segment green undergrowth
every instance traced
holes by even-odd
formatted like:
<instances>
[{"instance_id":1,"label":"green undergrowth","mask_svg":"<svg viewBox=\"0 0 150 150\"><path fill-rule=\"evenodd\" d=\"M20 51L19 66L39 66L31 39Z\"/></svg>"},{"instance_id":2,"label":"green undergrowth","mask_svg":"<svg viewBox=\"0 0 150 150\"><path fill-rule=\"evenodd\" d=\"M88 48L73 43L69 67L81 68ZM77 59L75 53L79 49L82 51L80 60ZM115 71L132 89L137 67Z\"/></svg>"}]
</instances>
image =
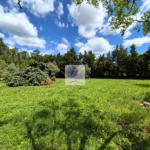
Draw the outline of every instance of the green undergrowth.
<instances>
[{"instance_id":1,"label":"green undergrowth","mask_svg":"<svg viewBox=\"0 0 150 150\"><path fill-rule=\"evenodd\" d=\"M138 80L124 79L120 80L114 79L85 79L85 85L65 85L65 79L57 79L56 82L49 85L43 86L8 87L6 87L5 81L0 81L0 149L3 150L75 150L150 150L150 109L141 107L140 105L145 97L146 92L150 92L150 80Z\"/></svg>"}]
</instances>

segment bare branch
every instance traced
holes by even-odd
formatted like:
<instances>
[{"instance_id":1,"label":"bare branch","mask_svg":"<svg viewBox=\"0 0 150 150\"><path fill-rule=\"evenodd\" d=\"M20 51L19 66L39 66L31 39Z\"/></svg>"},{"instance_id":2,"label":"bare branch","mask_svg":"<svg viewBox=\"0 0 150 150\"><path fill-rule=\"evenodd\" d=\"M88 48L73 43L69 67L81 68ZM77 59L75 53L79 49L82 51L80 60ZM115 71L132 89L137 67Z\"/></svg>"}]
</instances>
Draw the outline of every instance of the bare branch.
<instances>
[{"instance_id":1,"label":"bare branch","mask_svg":"<svg viewBox=\"0 0 150 150\"><path fill-rule=\"evenodd\" d=\"M150 21L147 20L143 21L138 20L134 20L132 21L144 22L150 23Z\"/></svg>"},{"instance_id":2,"label":"bare branch","mask_svg":"<svg viewBox=\"0 0 150 150\"><path fill-rule=\"evenodd\" d=\"M20 0L18 0L18 4L22 10L22 8L20 2Z\"/></svg>"}]
</instances>

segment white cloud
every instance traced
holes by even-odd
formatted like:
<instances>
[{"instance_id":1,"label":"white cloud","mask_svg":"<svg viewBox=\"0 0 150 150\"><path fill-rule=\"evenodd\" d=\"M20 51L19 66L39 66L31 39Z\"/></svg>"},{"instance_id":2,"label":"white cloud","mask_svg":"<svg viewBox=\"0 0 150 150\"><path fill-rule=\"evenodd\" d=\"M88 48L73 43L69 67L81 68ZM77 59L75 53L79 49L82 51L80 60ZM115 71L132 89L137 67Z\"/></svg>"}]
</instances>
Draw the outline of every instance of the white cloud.
<instances>
[{"instance_id":1,"label":"white cloud","mask_svg":"<svg viewBox=\"0 0 150 150\"><path fill-rule=\"evenodd\" d=\"M37 31L36 27L32 26L34 25L30 23L25 13L5 13L3 8L0 4L0 27L3 31L8 33L9 34L13 34L23 37L33 36L37 36Z\"/></svg>"},{"instance_id":2,"label":"white cloud","mask_svg":"<svg viewBox=\"0 0 150 150\"><path fill-rule=\"evenodd\" d=\"M50 43L54 43L56 41L52 40L51 39Z\"/></svg>"},{"instance_id":3,"label":"white cloud","mask_svg":"<svg viewBox=\"0 0 150 150\"><path fill-rule=\"evenodd\" d=\"M33 50L27 50L26 48L22 48L21 47L22 51L27 51L30 56L31 56L31 53L33 53Z\"/></svg>"},{"instance_id":4,"label":"white cloud","mask_svg":"<svg viewBox=\"0 0 150 150\"><path fill-rule=\"evenodd\" d=\"M40 28L41 32L43 29L41 25Z\"/></svg>"},{"instance_id":5,"label":"white cloud","mask_svg":"<svg viewBox=\"0 0 150 150\"><path fill-rule=\"evenodd\" d=\"M17 13L19 11L19 7L17 8L13 8L10 10L8 10L11 14L12 13ZM6 10L6 11L7 11L7 10Z\"/></svg>"},{"instance_id":6,"label":"white cloud","mask_svg":"<svg viewBox=\"0 0 150 150\"><path fill-rule=\"evenodd\" d=\"M63 40L61 41L65 43L61 43L57 45L56 49L62 54L66 53L69 47L69 43L68 40L63 37L62 39Z\"/></svg>"},{"instance_id":7,"label":"white cloud","mask_svg":"<svg viewBox=\"0 0 150 150\"><path fill-rule=\"evenodd\" d=\"M147 11L150 10L150 1L148 0L142 0L143 2L142 6L140 8L140 14L142 14Z\"/></svg>"},{"instance_id":8,"label":"white cloud","mask_svg":"<svg viewBox=\"0 0 150 150\"><path fill-rule=\"evenodd\" d=\"M13 41L12 37L8 37L10 38L5 38L4 41L4 43L6 43L12 46L15 46L15 42Z\"/></svg>"},{"instance_id":9,"label":"white cloud","mask_svg":"<svg viewBox=\"0 0 150 150\"><path fill-rule=\"evenodd\" d=\"M80 51L83 55L85 50L87 51L87 52L91 50L92 50L92 51L96 56L97 57L101 55L101 54L108 53L108 52L113 50L115 46L114 45L110 45L108 41L103 38L98 37L94 37L90 39L89 39L85 45L84 43L84 46L80 48L79 53Z\"/></svg>"},{"instance_id":10,"label":"white cloud","mask_svg":"<svg viewBox=\"0 0 150 150\"><path fill-rule=\"evenodd\" d=\"M81 42L80 42L73 44L77 47L81 47L85 44Z\"/></svg>"},{"instance_id":11,"label":"white cloud","mask_svg":"<svg viewBox=\"0 0 150 150\"><path fill-rule=\"evenodd\" d=\"M69 43L67 39L63 37L62 40L62 41L68 45L69 45Z\"/></svg>"},{"instance_id":12,"label":"white cloud","mask_svg":"<svg viewBox=\"0 0 150 150\"><path fill-rule=\"evenodd\" d=\"M15 47L12 46L8 46L10 50L11 49Z\"/></svg>"},{"instance_id":13,"label":"white cloud","mask_svg":"<svg viewBox=\"0 0 150 150\"><path fill-rule=\"evenodd\" d=\"M0 32L0 37L3 38L5 37L5 35L1 33Z\"/></svg>"},{"instance_id":14,"label":"white cloud","mask_svg":"<svg viewBox=\"0 0 150 150\"><path fill-rule=\"evenodd\" d=\"M62 43L58 44L59 45L55 48L62 54L66 53L69 46L67 44Z\"/></svg>"},{"instance_id":15,"label":"white cloud","mask_svg":"<svg viewBox=\"0 0 150 150\"><path fill-rule=\"evenodd\" d=\"M135 38L131 40L124 40L123 46L124 44L125 47L129 47L133 44L137 45L135 46L140 46L146 43L150 43L150 37L143 37L141 38Z\"/></svg>"},{"instance_id":16,"label":"white cloud","mask_svg":"<svg viewBox=\"0 0 150 150\"><path fill-rule=\"evenodd\" d=\"M121 28L119 29L114 29L116 30L111 29L110 24L109 26L109 22L112 17L109 17L108 21L104 27L104 28L99 31L99 33L101 33L103 35L111 35L109 34L115 35L120 34ZM123 37L123 39L124 39L128 38L132 33L128 30L131 30L137 23L136 22L134 23L128 27Z\"/></svg>"},{"instance_id":17,"label":"white cloud","mask_svg":"<svg viewBox=\"0 0 150 150\"><path fill-rule=\"evenodd\" d=\"M41 48L45 48L46 41L44 39L36 37L27 37L29 38L24 37L20 37L15 35L16 36L10 37L5 39L4 42L8 44L13 46L15 43L16 43L22 46L27 46L32 47L35 48L33 47Z\"/></svg>"},{"instance_id":18,"label":"white cloud","mask_svg":"<svg viewBox=\"0 0 150 150\"><path fill-rule=\"evenodd\" d=\"M37 28L33 26L34 25L30 23L28 18L27 17L25 13L21 13L11 12L11 11L6 13L1 5L0 6L0 25L0 29L2 29L2 30L10 35L10 37L4 39L4 42L12 46L15 46L16 43L22 46L37 47L41 48L45 48L46 41L44 39L36 37L38 36Z\"/></svg>"},{"instance_id":19,"label":"white cloud","mask_svg":"<svg viewBox=\"0 0 150 150\"><path fill-rule=\"evenodd\" d=\"M72 22L71 26L74 27L74 24Z\"/></svg>"},{"instance_id":20,"label":"white cloud","mask_svg":"<svg viewBox=\"0 0 150 150\"><path fill-rule=\"evenodd\" d=\"M148 0L142 0L143 2L140 8L141 9L139 13L136 14L138 15L133 16L135 20L142 20L140 19L141 17L144 13L145 12L150 9L150 1ZM119 29L112 30L110 26L109 27L109 22L107 22L107 24L103 27L105 28L101 29L99 33L103 34L104 35L108 35L110 34L115 35L120 34L121 28ZM129 37L132 33L129 31L138 24L138 22L135 22L129 26L126 31L123 37L123 39L125 39ZM108 21L111 21L109 20L113 17L109 17Z\"/></svg>"},{"instance_id":21,"label":"white cloud","mask_svg":"<svg viewBox=\"0 0 150 150\"><path fill-rule=\"evenodd\" d=\"M74 36L76 37L75 40L77 42L79 42L80 38L81 37L78 37Z\"/></svg>"},{"instance_id":22,"label":"white cloud","mask_svg":"<svg viewBox=\"0 0 150 150\"><path fill-rule=\"evenodd\" d=\"M120 30L118 29L114 30L113 31L109 25L109 22L107 22L103 29L102 29L98 32L104 35L109 35L110 34L115 35L120 33ZM108 21L111 21L109 20L113 17L109 17Z\"/></svg>"},{"instance_id":23,"label":"white cloud","mask_svg":"<svg viewBox=\"0 0 150 150\"><path fill-rule=\"evenodd\" d=\"M9 12L9 8L8 7L4 7L4 12L7 12L5 13Z\"/></svg>"},{"instance_id":24,"label":"white cloud","mask_svg":"<svg viewBox=\"0 0 150 150\"><path fill-rule=\"evenodd\" d=\"M44 16L50 12L53 12L55 8L54 7L54 0L21 0L21 5L23 8L26 7L28 11L35 15L35 16L40 17L46 17ZM18 0L7 0L7 1L13 9L13 7L18 7Z\"/></svg>"},{"instance_id":25,"label":"white cloud","mask_svg":"<svg viewBox=\"0 0 150 150\"><path fill-rule=\"evenodd\" d=\"M46 51L45 51L41 53L43 55L47 54L51 54L55 52L55 51L51 49Z\"/></svg>"},{"instance_id":26,"label":"white cloud","mask_svg":"<svg viewBox=\"0 0 150 150\"><path fill-rule=\"evenodd\" d=\"M67 24L66 27L67 28L70 26Z\"/></svg>"},{"instance_id":27,"label":"white cloud","mask_svg":"<svg viewBox=\"0 0 150 150\"><path fill-rule=\"evenodd\" d=\"M61 28L65 27L65 24L57 21L54 22Z\"/></svg>"},{"instance_id":28,"label":"white cloud","mask_svg":"<svg viewBox=\"0 0 150 150\"><path fill-rule=\"evenodd\" d=\"M56 45L58 43L56 42L53 40L52 40L49 42Z\"/></svg>"},{"instance_id":29,"label":"white cloud","mask_svg":"<svg viewBox=\"0 0 150 150\"><path fill-rule=\"evenodd\" d=\"M73 18L72 21L73 19L72 27L74 23L77 27L78 25L78 31L79 35L80 35L86 38L91 38L95 36L97 31L101 29L104 25L104 19L109 15L106 12L105 7L104 9L101 3L99 5L100 10L95 8L94 6L88 4L84 1L81 6L80 9L79 13L78 10L78 6L76 6L73 2L70 6L69 3L67 6L69 11L69 15L70 17L68 17L69 21L70 20L72 19L69 19L71 17Z\"/></svg>"},{"instance_id":30,"label":"white cloud","mask_svg":"<svg viewBox=\"0 0 150 150\"><path fill-rule=\"evenodd\" d=\"M57 12L59 19L60 17L60 16L64 14L63 8L63 4L60 2L59 1L59 5L56 11L56 14Z\"/></svg>"}]
</instances>

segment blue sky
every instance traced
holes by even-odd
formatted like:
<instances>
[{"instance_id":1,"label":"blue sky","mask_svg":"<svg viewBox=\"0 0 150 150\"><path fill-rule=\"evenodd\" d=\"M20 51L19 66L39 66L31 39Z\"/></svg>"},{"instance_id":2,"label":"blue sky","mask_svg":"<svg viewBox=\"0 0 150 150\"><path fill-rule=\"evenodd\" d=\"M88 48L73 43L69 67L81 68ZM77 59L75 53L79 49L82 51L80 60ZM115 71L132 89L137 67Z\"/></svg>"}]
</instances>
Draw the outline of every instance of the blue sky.
<instances>
[{"instance_id":1,"label":"blue sky","mask_svg":"<svg viewBox=\"0 0 150 150\"><path fill-rule=\"evenodd\" d=\"M70 0L67 1L63 0L55 1L57 0L21 0L21 4L23 9L20 9L17 3L18 0L8 0L4 1L0 1L0 37L3 38L4 43L10 47L10 48L17 47L20 51L25 50L29 52L29 53L37 49L40 50L41 55L47 54L51 54L55 55L59 52L63 55L73 47L74 47L77 53L91 50L95 53L97 57L101 54L106 53L113 50L117 46L115 45L121 43L130 50L130 46L134 43L137 47L138 54L142 54L147 51L150 44L150 37L149 33L146 37L143 36L142 29L137 35L137 31L133 30L133 29L137 22L131 25L127 30L124 37L120 37L120 29L116 30L111 30L108 20L111 18L106 12L105 8L103 8L101 4L99 6L100 10L84 2L82 4L79 12L77 6ZM140 19L141 15L149 9L150 9L150 0L143 0L140 2L138 2L138 6L141 6L141 11L137 15L137 19Z\"/></svg>"}]
</instances>

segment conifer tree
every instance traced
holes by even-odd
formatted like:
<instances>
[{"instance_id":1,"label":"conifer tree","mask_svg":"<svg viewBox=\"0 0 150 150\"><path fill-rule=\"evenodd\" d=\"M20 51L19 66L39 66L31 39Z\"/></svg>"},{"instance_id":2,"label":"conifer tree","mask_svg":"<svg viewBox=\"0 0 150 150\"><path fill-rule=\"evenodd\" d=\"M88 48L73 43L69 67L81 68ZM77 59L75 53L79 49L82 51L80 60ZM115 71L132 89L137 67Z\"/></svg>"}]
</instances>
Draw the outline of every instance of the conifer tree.
<instances>
[{"instance_id":1,"label":"conifer tree","mask_svg":"<svg viewBox=\"0 0 150 150\"><path fill-rule=\"evenodd\" d=\"M49 84L52 81L56 81L55 78L55 73L45 64L40 62L40 63L36 61L31 61L29 65L30 66L28 66L22 70L17 71L11 76L12 77L8 79L7 85L12 87L21 86L39 86L45 83L45 84Z\"/></svg>"}]
</instances>

